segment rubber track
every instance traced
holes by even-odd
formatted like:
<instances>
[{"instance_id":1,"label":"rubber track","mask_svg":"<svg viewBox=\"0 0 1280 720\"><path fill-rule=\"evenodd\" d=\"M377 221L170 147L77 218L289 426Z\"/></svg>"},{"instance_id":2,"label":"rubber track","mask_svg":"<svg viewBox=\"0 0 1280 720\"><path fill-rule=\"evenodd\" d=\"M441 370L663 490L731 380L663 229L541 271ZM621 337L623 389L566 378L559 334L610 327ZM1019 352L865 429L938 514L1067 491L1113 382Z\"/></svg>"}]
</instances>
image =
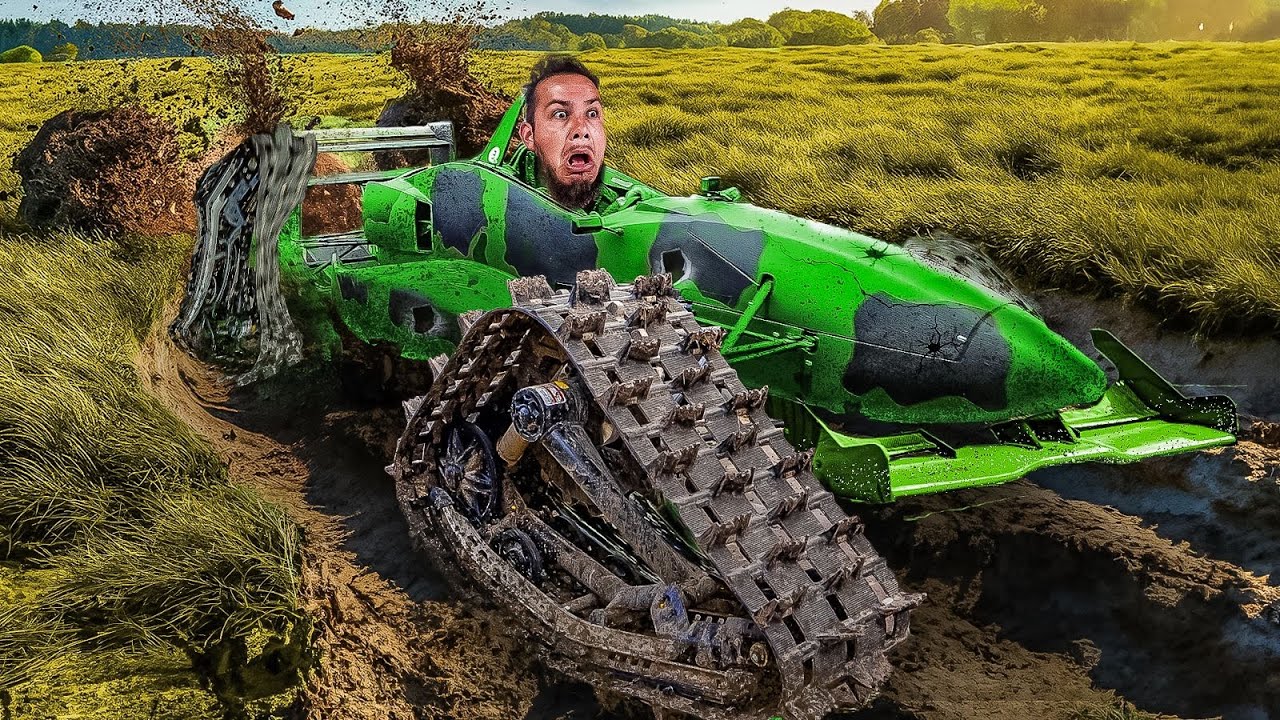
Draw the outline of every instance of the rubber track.
<instances>
[{"instance_id":1,"label":"rubber track","mask_svg":"<svg viewBox=\"0 0 1280 720\"><path fill-rule=\"evenodd\" d=\"M198 357L231 365L251 365L246 372L236 377L238 385L270 376L301 359L302 339L291 318L279 286L280 265L277 238L293 210L302 202L316 155L316 141L309 135L295 135L283 124L272 134L255 134L207 169L198 181L194 198L198 216L197 238L182 305L169 330L176 343Z\"/></svg>"},{"instance_id":2,"label":"rubber track","mask_svg":"<svg viewBox=\"0 0 1280 720\"><path fill-rule=\"evenodd\" d=\"M764 393L748 390L718 351L720 331L704 329L674 296L635 298L632 285L612 287L603 303L571 302L568 290L538 299L513 286L518 305L490 313L476 321L440 375L407 433L438 442L443 420L470 416L497 393L532 329L531 318L559 339L565 355L601 411L619 431L639 467L647 469L650 494L669 502L751 619L763 628L783 680L781 710L789 720L819 719L832 709L864 707L878 692L891 670L884 653L907 636L909 610L923 598L901 592L893 575L862 532L862 524L842 508L809 470L809 454L796 452L763 409ZM656 354L630 351L652 339L659 340ZM662 276L636 279L648 287L664 287ZM429 458L419 454L415 464L429 464Z\"/></svg>"}]
</instances>

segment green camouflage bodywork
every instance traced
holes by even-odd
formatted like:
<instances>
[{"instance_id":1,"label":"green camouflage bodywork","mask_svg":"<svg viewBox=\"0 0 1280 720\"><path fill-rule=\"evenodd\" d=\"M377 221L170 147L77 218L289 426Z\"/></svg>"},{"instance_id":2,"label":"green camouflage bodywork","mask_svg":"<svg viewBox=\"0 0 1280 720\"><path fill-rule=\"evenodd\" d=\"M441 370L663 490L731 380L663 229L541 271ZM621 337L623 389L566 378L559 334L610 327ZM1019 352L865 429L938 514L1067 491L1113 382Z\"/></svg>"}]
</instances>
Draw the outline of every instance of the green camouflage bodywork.
<instances>
[{"instance_id":1,"label":"green camouflage bodywork","mask_svg":"<svg viewBox=\"0 0 1280 720\"><path fill-rule=\"evenodd\" d=\"M1113 339L1096 344L1120 370L1120 382L1110 382L1100 366L1048 327L1016 298L922 259L898 245L740 201L737 192L707 178L697 195L671 198L613 169L605 168L603 212L564 209L530 183L532 157L521 148L507 149L521 107L516 103L481 156L410 171L364 186L364 229L370 257L357 262L331 261L318 270L307 263L296 221L281 236L282 274L325 293L348 330L365 343L388 344L406 358L423 359L451 351L459 336L457 314L509 305L506 281L518 275L545 275L553 285L568 286L579 270L600 266L620 281L655 272L669 272L699 320L729 329L723 351L748 386L770 386L771 410L785 421L794 442L816 448L815 470L834 491L849 498L882 503L899 496L1012 480L1037 467L1089 460L1122 462L1231 443L1235 426L1234 406L1224 398L1186 399L1151 371ZM960 444L941 439L937 427L981 429L987 440Z\"/></svg>"}]
</instances>

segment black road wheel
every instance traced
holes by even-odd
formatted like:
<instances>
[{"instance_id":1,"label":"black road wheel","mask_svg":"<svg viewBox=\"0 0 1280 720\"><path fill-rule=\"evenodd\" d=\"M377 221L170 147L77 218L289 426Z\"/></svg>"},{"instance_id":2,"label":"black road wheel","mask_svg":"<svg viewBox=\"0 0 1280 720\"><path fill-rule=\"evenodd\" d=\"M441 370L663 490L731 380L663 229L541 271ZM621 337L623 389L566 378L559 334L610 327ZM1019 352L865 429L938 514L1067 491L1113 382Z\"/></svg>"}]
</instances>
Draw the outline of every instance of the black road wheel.
<instances>
[{"instance_id":1,"label":"black road wheel","mask_svg":"<svg viewBox=\"0 0 1280 720\"><path fill-rule=\"evenodd\" d=\"M471 422L460 422L445 430L445 444L440 455L438 466L442 484L458 501L461 509L477 527L491 521L500 503L501 479L498 473L493 443L480 427Z\"/></svg>"},{"instance_id":2,"label":"black road wheel","mask_svg":"<svg viewBox=\"0 0 1280 720\"><path fill-rule=\"evenodd\" d=\"M542 554L533 540L528 534L517 528L508 528L498 533L491 544L495 551L524 576L536 585L545 578Z\"/></svg>"}]
</instances>

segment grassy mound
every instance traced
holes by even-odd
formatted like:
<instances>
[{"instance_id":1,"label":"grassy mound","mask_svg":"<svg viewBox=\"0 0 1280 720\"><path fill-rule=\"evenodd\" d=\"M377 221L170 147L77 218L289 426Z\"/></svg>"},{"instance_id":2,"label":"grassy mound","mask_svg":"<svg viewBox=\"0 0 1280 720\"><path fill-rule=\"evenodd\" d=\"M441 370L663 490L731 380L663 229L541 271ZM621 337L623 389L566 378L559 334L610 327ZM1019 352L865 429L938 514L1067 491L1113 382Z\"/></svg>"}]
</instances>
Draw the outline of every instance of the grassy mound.
<instances>
[{"instance_id":1,"label":"grassy mound","mask_svg":"<svg viewBox=\"0 0 1280 720\"><path fill-rule=\"evenodd\" d=\"M297 529L284 512L227 481L223 466L207 444L140 388L133 360L176 281L187 241L93 241L68 235L34 238L12 235L0 239L0 266L7 268L0 294L0 498L0 685L11 704L42 716L84 712L101 717L137 717L139 697L180 704L168 716L199 717L259 710L288 696L253 705L288 688L309 661L310 624L298 606L300 547Z\"/></svg>"}]
</instances>

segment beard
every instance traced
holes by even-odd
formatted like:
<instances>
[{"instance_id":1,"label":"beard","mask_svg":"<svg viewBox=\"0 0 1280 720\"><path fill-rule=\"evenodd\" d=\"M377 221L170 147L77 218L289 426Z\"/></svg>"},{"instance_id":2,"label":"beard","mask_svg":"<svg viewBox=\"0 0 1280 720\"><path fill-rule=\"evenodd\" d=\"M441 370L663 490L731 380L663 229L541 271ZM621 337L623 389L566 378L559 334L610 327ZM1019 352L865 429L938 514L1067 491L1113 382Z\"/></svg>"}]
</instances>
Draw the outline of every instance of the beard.
<instances>
[{"instance_id":1,"label":"beard","mask_svg":"<svg viewBox=\"0 0 1280 720\"><path fill-rule=\"evenodd\" d=\"M603 180L603 166L599 169L595 178L590 181L583 180L578 182L562 183L556 177L545 171L544 167L539 162L538 175L540 184L544 187L555 200L564 206L575 209L589 209L595 205L598 200Z\"/></svg>"}]
</instances>

